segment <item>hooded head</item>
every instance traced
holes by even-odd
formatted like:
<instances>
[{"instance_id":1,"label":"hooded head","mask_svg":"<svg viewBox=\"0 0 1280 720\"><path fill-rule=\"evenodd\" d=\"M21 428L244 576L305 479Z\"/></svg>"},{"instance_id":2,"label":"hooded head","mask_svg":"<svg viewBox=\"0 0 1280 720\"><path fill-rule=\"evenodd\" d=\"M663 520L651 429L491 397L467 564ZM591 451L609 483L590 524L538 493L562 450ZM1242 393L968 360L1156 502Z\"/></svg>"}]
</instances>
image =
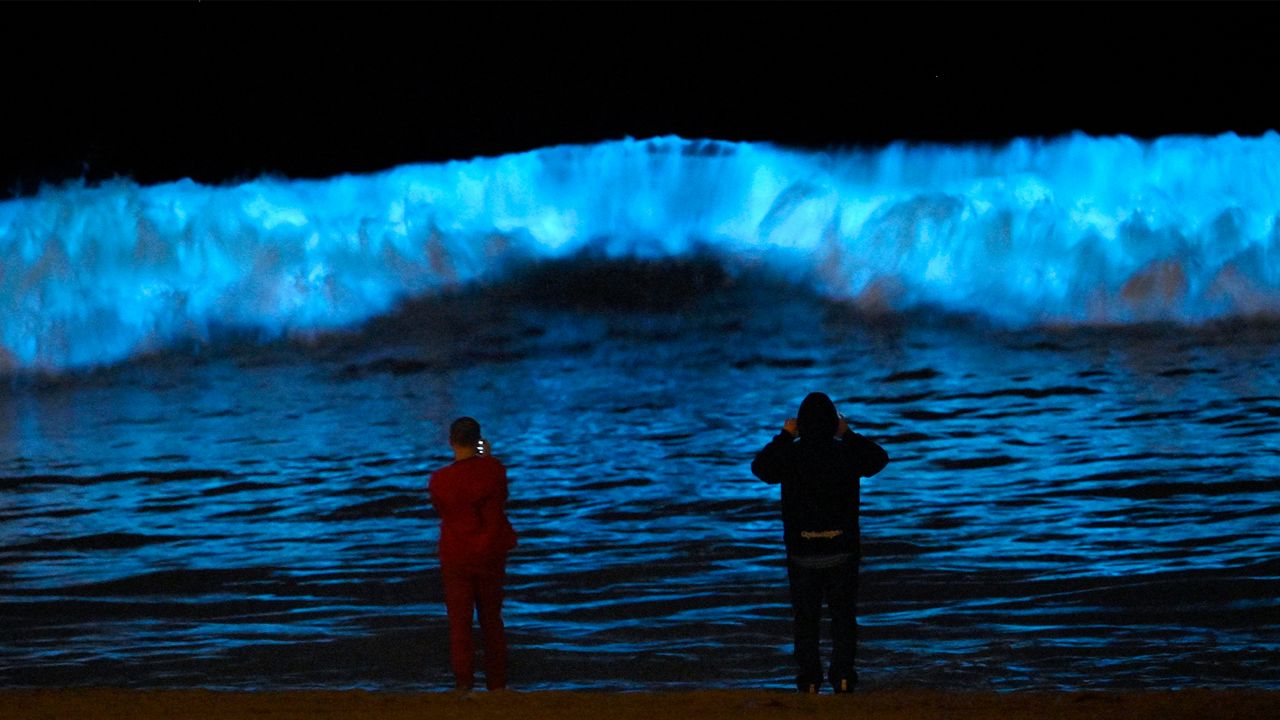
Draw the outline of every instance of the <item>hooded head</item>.
<instances>
[{"instance_id":1,"label":"hooded head","mask_svg":"<svg viewBox=\"0 0 1280 720\"><path fill-rule=\"evenodd\" d=\"M833 402L825 393L812 392L802 401L797 417L797 428L801 437L818 438L829 438L834 437L839 423L837 412Z\"/></svg>"}]
</instances>

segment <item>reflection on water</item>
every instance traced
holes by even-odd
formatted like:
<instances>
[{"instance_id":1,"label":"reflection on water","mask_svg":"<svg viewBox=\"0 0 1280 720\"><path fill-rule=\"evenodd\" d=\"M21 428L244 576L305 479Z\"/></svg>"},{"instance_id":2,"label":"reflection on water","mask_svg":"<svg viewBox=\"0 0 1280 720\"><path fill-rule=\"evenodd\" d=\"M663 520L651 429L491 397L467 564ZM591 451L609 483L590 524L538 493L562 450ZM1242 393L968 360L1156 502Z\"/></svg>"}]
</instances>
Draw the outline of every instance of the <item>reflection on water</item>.
<instances>
[{"instance_id":1,"label":"reflection on water","mask_svg":"<svg viewBox=\"0 0 1280 720\"><path fill-rule=\"evenodd\" d=\"M776 490L751 478L749 461L808 391L823 390L894 458L883 474L864 482L860 671L865 685L959 687L1278 686L1280 538L1280 393L1273 331L1079 330L1006 333L924 320L871 325L818 301L739 288L708 295L687 312L585 314L516 304L476 310L466 322L423 319L377 338L195 358L155 358L76 379L10 387L0 397L0 615L9 631L0 646L0 685L442 688L449 686L444 610L434 551L437 528L425 494L426 474L448 460L443 428L457 414L478 416L512 479L511 519L522 537L510 565L507 612L515 686L528 688L788 685L790 631Z\"/></svg>"}]
</instances>

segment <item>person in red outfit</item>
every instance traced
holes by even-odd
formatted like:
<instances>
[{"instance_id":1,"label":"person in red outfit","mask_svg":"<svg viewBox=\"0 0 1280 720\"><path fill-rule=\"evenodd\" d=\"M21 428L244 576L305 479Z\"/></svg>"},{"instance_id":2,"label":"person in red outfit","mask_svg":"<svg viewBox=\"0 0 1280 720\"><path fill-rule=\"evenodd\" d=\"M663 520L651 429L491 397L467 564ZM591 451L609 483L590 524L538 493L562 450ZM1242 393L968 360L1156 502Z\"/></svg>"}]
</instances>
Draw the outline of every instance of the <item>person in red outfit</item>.
<instances>
[{"instance_id":1,"label":"person in red outfit","mask_svg":"<svg viewBox=\"0 0 1280 720\"><path fill-rule=\"evenodd\" d=\"M478 421L463 416L452 423L448 434L455 461L431 474L428 487L431 501L441 520L439 551L450 637L451 664L457 690L470 691L474 684L473 618L478 614L484 647L486 687L490 690L505 689L507 680L507 648L501 610L507 555L517 542L516 535L503 509L508 496L507 471L502 463L488 454Z\"/></svg>"}]
</instances>

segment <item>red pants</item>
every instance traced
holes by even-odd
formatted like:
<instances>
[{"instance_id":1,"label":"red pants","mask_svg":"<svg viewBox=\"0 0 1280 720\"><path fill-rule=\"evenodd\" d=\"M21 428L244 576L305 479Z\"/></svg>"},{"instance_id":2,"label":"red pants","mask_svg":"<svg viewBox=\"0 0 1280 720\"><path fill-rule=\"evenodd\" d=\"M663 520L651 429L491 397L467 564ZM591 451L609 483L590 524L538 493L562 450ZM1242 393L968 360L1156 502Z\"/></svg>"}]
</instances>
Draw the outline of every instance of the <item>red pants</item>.
<instances>
[{"instance_id":1,"label":"red pants","mask_svg":"<svg viewBox=\"0 0 1280 720\"><path fill-rule=\"evenodd\" d=\"M442 573L450 637L451 663L457 688L471 689L474 684L473 618L478 615L484 649L486 687L491 690L506 688L507 677L507 650L504 626L501 615L505 574L505 559L495 564L443 566Z\"/></svg>"}]
</instances>

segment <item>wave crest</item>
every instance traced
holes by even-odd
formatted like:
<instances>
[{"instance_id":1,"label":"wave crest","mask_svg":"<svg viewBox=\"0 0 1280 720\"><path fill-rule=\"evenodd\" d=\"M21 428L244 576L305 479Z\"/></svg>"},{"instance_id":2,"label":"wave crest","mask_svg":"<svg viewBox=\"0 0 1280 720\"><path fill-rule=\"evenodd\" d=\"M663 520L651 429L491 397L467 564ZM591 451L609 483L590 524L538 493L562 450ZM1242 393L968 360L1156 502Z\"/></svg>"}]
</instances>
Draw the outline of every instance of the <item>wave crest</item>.
<instances>
[{"instance_id":1,"label":"wave crest","mask_svg":"<svg viewBox=\"0 0 1280 720\"><path fill-rule=\"evenodd\" d=\"M1205 321L1280 314L1280 135L1169 137L1152 141L1079 135L990 146L895 145L869 150L796 151L767 144L660 138L557 147L493 158L400 167L382 173L315 180L268 178L214 188L187 181L144 187L127 180L44 189L35 197L0 202L0 368L54 370L108 364L178 345L205 343L229 327L269 340L352 327L390 311L402 300L504 276L514 268L583 254L611 259L666 259L711 254L729 274L763 268L875 313L901 314L923 306L976 315L1012 326Z\"/></svg>"}]
</instances>

